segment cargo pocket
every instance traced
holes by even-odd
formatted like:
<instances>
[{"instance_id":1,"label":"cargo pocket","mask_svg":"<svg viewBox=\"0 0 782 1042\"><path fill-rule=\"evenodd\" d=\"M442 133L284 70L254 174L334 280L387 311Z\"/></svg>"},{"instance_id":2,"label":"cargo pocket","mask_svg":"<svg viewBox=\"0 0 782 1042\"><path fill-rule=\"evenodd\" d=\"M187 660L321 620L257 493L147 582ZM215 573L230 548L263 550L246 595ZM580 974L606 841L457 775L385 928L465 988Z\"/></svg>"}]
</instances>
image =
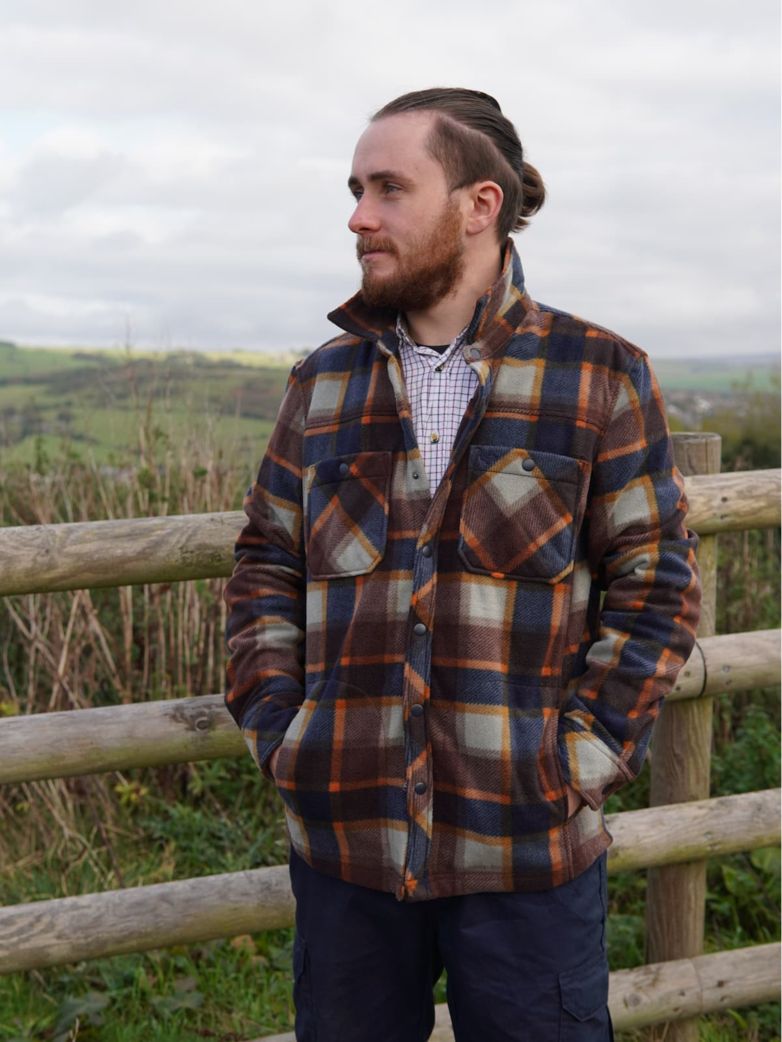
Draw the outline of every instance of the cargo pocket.
<instances>
[{"instance_id":1,"label":"cargo pocket","mask_svg":"<svg viewBox=\"0 0 782 1042\"><path fill-rule=\"evenodd\" d=\"M549 453L497 446L472 446L470 450L467 485L462 505L459 538L459 553L467 570L482 574L555 583L567 576L574 567L576 524L582 480L590 469L588 464L575 458Z\"/></svg>"},{"instance_id":2,"label":"cargo pocket","mask_svg":"<svg viewBox=\"0 0 782 1042\"><path fill-rule=\"evenodd\" d=\"M560 1027L560 1042L608 1042L613 1039L613 1032L607 1004L608 1000L609 974L605 951L597 950L593 958L572 970L560 974L559 979L562 1005Z\"/></svg>"},{"instance_id":3,"label":"cargo pocket","mask_svg":"<svg viewBox=\"0 0 782 1042\"><path fill-rule=\"evenodd\" d=\"M308 468L306 480L305 529L308 568L311 578L318 580L362 575L372 571L383 557L386 544L388 520L388 503L392 461L392 452L363 452L325 459Z\"/></svg>"}]
</instances>

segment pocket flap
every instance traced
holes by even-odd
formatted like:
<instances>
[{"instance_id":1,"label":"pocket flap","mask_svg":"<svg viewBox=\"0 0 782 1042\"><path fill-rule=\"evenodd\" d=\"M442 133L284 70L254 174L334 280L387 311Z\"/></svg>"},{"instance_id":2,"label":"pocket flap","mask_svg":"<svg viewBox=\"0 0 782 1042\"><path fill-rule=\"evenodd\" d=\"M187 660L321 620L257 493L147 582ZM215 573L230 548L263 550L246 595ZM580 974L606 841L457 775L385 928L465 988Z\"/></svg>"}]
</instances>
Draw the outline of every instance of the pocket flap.
<instances>
[{"instance_id":1,"label":"pocket flap","mask_svg":"<svg viewBox=\"0 0 782 1042\"><path fill-rule=\"evenodd\" d=\"M593 1017L608 1004L609 977L605 954L599 950L590 960L571 970L561 973L559 977L563 1008L579 1021L586 1021Z\"/></svg>"}]
</instances>

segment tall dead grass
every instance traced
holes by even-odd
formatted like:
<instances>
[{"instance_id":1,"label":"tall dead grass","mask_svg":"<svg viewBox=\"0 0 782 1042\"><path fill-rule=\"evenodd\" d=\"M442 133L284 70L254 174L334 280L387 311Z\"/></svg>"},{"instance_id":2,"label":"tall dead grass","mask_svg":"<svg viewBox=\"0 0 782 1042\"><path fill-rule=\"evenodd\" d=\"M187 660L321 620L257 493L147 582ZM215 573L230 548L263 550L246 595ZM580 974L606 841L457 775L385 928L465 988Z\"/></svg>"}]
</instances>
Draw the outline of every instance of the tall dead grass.
<instances>
[{"instance_id":1,"label":"tall dead grass","mask_svg":"<svg viewBox=\"0 0 782 1042\"><path fill-rule=\"evenodd\" d=\"M225 579L208 579L185 582L16 596L0 599L0 715L10 716L220 692L224 683L226 610L222 595ZM155 405L153 388L144 402L135 401L138 433L114 467L98 467L91 453L87 464L78 460L65 442L58 458L46 461L40 472L20 467L0 475L0 525L45 524L237 510L251 478L239 461L246 459L246 451L235 453L218 432L219 419L194 413L191 427L174 435L170 397L165 393L162 409ZM0 871L29 868L46 860L78 864L90 859L104 884L122 880L113 856L111 835L121 831L117 791L127 797L129 780L118 775L31 783L0 790ZM158 780L173 792L185 767L160 771ZM95 855L104 846L110 854L108 876L105 857Z\"/></svg>"}]
</instances>

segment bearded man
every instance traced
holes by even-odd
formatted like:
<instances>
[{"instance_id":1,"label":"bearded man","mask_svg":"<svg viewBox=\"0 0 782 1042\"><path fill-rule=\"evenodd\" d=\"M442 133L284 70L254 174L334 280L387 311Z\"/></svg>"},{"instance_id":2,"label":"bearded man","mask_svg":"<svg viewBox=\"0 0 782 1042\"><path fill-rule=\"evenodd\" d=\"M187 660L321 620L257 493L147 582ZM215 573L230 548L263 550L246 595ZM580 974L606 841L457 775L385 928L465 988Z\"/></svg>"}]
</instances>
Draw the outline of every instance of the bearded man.
<instances>
[{"instance_id":1,"label":"bearded man","mask_svg":"<svg viewBox=\"0 0 782 1042\"><path fill-rule=\"evenodd\" d=\"M363 273L361 291L329 317L343 332L294 366L269 446L244 504L249 519L236 544L236 569L227 586L229 662L226 701L262 771L280 790L291 840L290 873L297 902L294 977L297 1039L326 1042L424 1042L434 1026L433 986L446 968L448 1004L457 1041L612 1039L607 1001L605 800L639 773L659 706L692 648L700 608L695 536L685 528L686 500L673 457L660 393L643 351L611 332L530 299L510 231L522 229L545 200L541 176L525 161L517 133L493 97L467 89L432 89L403 96L380 109L358 141L348 185L357 203L350 221Z\"/></svg>"}]
</instances>

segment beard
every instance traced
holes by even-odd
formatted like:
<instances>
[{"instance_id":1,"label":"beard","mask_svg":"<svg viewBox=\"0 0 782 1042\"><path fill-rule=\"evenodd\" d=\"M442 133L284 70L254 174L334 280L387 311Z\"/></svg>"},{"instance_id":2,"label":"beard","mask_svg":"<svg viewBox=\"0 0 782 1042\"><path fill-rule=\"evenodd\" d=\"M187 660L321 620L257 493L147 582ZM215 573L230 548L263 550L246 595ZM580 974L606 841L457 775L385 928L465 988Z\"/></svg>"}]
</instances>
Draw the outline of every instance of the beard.
<instances>
[{"instance_id":1,"label":"beard","mask_svg":"<svg viewBox=\"0 0 782 1042\"><path fill-rule=\"evenodd\" d=\"M373 275L370 267L364 270L361 289L364 300L370 307L391 309L406 312L424 311L432 307L451 293L461 280L465 269L464 250L461 233L461 214L457 203L447 202L433 229L410 244L402 256L390 241L379 236L364 236L357 241L357 254L360 261L364 253L374 250L385 250L397 259L396 271L388 277Z\"/></svg>"}]
</instances>

